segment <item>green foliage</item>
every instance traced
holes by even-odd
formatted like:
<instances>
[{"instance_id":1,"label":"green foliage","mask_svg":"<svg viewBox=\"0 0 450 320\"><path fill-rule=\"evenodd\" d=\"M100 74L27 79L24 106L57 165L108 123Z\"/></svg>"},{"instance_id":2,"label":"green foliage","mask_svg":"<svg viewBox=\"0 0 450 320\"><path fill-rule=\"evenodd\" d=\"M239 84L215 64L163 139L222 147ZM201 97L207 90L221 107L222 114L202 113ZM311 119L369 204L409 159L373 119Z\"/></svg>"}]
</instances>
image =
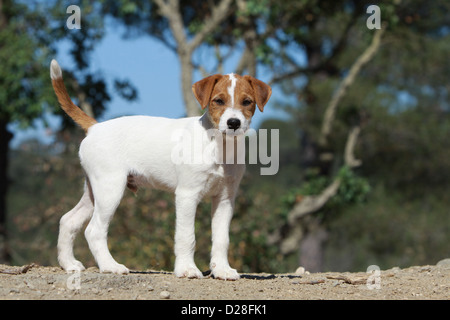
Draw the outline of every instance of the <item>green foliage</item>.
<instances>
[{"instance_id":1,"label":"green foliage","mask_svg":"<svg viewBox=\"0 0 450 320\"><path fill-rule=\"evenodd\" d=\"M322 210L325 212L341 207L350 207L356 204L362 204L366 202L369 196L371 189L370 185L367 179L358 175L348 167L344 166L339 171L336 178L340 180L340 185L336 195L330 199L330 200ZM300 187L296 187L289 190L282 198L283 214L286 219L288 213L296 203L301 201L306 196L311 196L318 195L327 187L332 183L332 179L322 175L318 174L317 169L311 168L305 174L305 180Z\"/></svg>"},{"instance_id":2,"label":"green foliage","mask_svg":"<svg viewBox=\"0 0 450 320\"><path fill-rule=\"evenodd\" d=\"M70 94L76 94L73 85L73 80L77 82L79 87L85 92L87 101L93 106L95 115L99 116L105 109L107 104L110 99L105 81L97 74L92 74L86 70L89 64L89 53L103 36L103 19L88 1L80 2L83 9L82 29L76 30L69 30L64 26L67 18L65 1L56 0L32 5L26 5L19 1L6 2L2 9L7 21L0 29L0 58L2 65L0 72L0 86L6 90L0 90L0 119L9 123L16 123L25 128L33 124L34 119L42 118L45 113L63 114L59 107L49 79L49 66L51 59L56 57L56 46L59 40L66 39L72 46L70 52L76 64L76 72L72 72L64 67L65 81ZM128 80L115 80L115 86L120 96L128 100L134 100L137 96L136 90Z\"/></svg>"},{"instance_id":3,"label":"green foliage","mask_svg":"<svg viewBox=\"0 0 450 320\"><path fill-rule=\"evenodd\" d=\"M246 7L244 11L238 11L237 14L238 16L242 15L243 16L251 16L260 17L265 16L269 13L270 7L270 1L268 0L249 0L251 1L246 1Z\"/></svg>"},{"instance_id":4,"label":"green foliage","mask_svg":"<svg viewBox=\"0 0 450 320\"><path fill-rule=\"evenodd\" d=\"M337 205L346 205L361 204L365 202L370 194L371 188L367 178L359 176L352 170L345 165L338 173L338 177L341 182L336 196L331 200Z\"/></svg>"},{"instance_id":5,"label":"green foliage","mask_svg":"<svg viewBox=\"0 0 450 320\"><path fill-rule=\"evenodd\" d=\"M0 87L4 88L0 93L0 118L4 120L18 123L23 127L29 126L33 120L41 115L48 103L53 104L57 101L48 89L48 76L47 67L45 70L45 81L42 67L44 63L48 62L49 56L55 52L46 46L35 37L28 32L26 21L28 15L24 13L24 17L19 15L10 21L8 25L0 30L0 59L2 62L2 67L0 70Z\"/></svg>"}]
</instances>

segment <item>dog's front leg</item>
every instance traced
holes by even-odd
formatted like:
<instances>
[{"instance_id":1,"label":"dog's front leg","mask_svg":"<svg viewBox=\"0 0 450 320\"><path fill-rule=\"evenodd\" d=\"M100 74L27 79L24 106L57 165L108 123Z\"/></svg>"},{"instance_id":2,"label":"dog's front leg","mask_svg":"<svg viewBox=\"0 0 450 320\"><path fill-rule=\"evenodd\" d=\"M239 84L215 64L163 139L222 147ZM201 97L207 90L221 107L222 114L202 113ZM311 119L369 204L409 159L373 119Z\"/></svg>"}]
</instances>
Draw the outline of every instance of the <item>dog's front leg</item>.
<instances>
[{"instance_id":1,"label":"dog's front leg","mask_svg":"<svg viewBox=\"0 0 450 320\"><path fill-rule=\"evenodd\" d=\"M175 193L176 195L176 218L175 243L174 247L175 251L175 268L174 272L177 277L198 278L202 278L203 276L201 271L197 267L194 262L195 242L195 216L198 203L197 197L190 192L185 192L179 191Z\"/></svg>"},{"instance_id":2,"label":"dog's front leg","mask_svg":"<svg viewBox=\"0 0 450 320\"><path fill-rule=\"evenodd\" d=\"M224 197L219 195L212 198L212 212L213 216L212 221L212 244L210 268L212 273L215 278L226 280L236 280L240 278L238 272L234 269L230 267L228 260L229 233L229 229L234 207L234 197Z\"/></svg>"}]
</instances>

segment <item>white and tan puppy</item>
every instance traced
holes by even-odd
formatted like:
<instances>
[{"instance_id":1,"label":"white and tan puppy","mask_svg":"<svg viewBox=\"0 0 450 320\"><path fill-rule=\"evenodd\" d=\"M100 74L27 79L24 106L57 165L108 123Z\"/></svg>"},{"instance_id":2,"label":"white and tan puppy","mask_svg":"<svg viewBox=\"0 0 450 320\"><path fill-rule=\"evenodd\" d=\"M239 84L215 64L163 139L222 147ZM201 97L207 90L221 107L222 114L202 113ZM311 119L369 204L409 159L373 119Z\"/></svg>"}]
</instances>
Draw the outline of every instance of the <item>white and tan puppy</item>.
<instances>
[{"instance_id":1,"label":"white and tan puppy","mask_svg":"<svg viewBox=\"0 0 450 320\"><path fill-rule=\"evenodd\" d=\"M73 243L76 235L87 220L91 219L85 231L85 237L101 272L128 273L129 269L115 261L108 250L107 237L109 224L126 188L136 191L141 185L175 192L176 212L175 251L175 276L201 279L202 274L194 262L195 239L194 222L197 206L204 196L212 196L212 245L210 265L212 275L216 278L231 280L239 279L239 273L228 264L229 227L233 212L235 197L246 165L228 161L217 161L217 154L227 155L223 150L225 140L235 143L236 137L242 137L248 128L257 105L261 112L271 96L271 88L261 81L249 76L229 75L213 75L194 84L192 89L203 110L208 107L203 116L177 119L143 116L128 116L99 123L73 104L62 81L62 72L57 62L52 60L50 70L53 87L63 110L84 129L87 135L80 145L79 156L86 175L85 191L79 203L61 218L58 242L58 261L66 271L80 271L84 269L82 263L76 260L73 253ZM174 161L174 152L179 146L180 140L173 137L181 132L191 137L193 146L187 147L194 153L212 149L213 160L200 157L200 162ZM210 135L212 130L219 134Z\"/></svg>"}]
</instances>

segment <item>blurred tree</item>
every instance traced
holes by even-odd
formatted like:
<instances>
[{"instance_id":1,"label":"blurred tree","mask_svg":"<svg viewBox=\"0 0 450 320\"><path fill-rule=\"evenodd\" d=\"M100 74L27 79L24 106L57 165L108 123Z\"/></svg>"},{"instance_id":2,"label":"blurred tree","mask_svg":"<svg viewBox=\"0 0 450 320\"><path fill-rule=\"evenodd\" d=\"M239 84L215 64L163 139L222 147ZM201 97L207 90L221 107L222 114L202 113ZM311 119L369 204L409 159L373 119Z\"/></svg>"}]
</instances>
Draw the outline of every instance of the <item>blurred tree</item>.
<instances>
[{"instance_id":1,"label":"blurred tree","mask_svg":"<svg viewBox=\"0 0 450 320\"><path fill-rule=\"evenodd\" d=\"M128 31L128 36L135 34L144 34L152 36L162 41L166 46L177 54L181 68L181 87L187 115L192 117L201 113L197 103L193 98L191 88L193 81L193 73L194 69L193 60L194 51L208 39L229 16L232 11L232 0L225 0L208 2L196 1L159 0L151 1L118 1L103 0L103 12L112 16L124 23Z\"/></svg>"},{"instance_id":2,"label":"blurred tree","mask_svg":"<svg viewBox=\"0 0 450 320\"><path fill-rule=\"evenodd\" d=\"M346 144L363 132L355 149L364 164L357 172L376 181L395 181L398 188L422 190L432 184L442 187L450 168L444 141L439 139L448 131L449 96L446 80L450 71L445 57L449 51L448 45L450 18L448 14L450 5L447 1L379 1L382 21L388 25L381 28L386 29L377 55L358 72L357 79L346 83L351 76L365 47L369 49L369 40L376 31L368 30L365 23L368 16L365 10L370 3L366 1L303 1L293 2L287 1L274 4L272 19L278 20L282 24L275 48L279 52L272 61L275 83L281 83L287 93L296 92L298 104L287 109L293 115L301 129L303 149L309 151L302 154L304 168L314 169L315 175L305 185L339 176L337 171L348 159ZM298 240L305 238L305 233L312 232L317 234L317 242L325 239L314 218L307 218L312 224L309 231L305 219L292 224L294 217L299 215L307 197L302 198L299 194L289 215L292 225L291 236L282 228L280 238L287 252L298 249ZM339 188L333 183L318 190L316 200L333 197ZM319 209L327 202L318 201ZM425 158L432 149L434 156ZM428 140L432 135L436 137L435 141Z\"/></svg>"},{"instance_id":3,"label":"blurred tree","mask_svg":"<svg viewBox=\"0 0 450 320\"><path fill-rule=\"evenodd\" d=\"M66 12L67 7L65 1L59 0L43 2L39 1L27 2L8 0L0 0L0 59L2 66L0 73L0 85L2 89L0 93L0 262L10 261L10 254L7 242L6 217L6 196L9 182L7 174L9 143L13 136L7 125L16 124L21 128L32 126L34 121L38 119L45 121L45 114L50 113L62 115L52 88L49 76L49 68L50 60L56 56L58 42L64 39L71 44L71 55L75 62L75 71L71 72L65 68L64 75L70 91L84 110L94 116L98 116L105 108L110 99L105 81L98 74L91 74L88 69L89 63L89 53L95 45L103 36L103 22L100 16L93 14L93 5L88 1L80 1L83 8L82 28L70 30L66 28L66 20L69 16ZM128 82L122 80L119 92L130 92ZM64 127L72 125L64 116Z\"/></svg>"},{"instance_id":4,"label":"blurred tree","mask_svg":"<svg viewBox=\"0 0 450 320\"><path fill-rule=\"evenodd\" d=\"M178 56L181 69L181 86L187 115L192 117L201 113L197 102L193 97L191 88L195 71L199 71L204 76L223 71L223 62L234 53L239 53L241 57L236 67L235 73L242 73L246 70L251 75L256 76L257 62L264 58L266 45L264 41L277 29L264 21L266 15L268 0L261 1L255 0L247 1L243 0L185 1L174 0L136 1L121 1L103 0L103 14L112 16L126 27L125 37L150 36L159 40ZM207 51L208 59L200 49L211 49ZM216 60L215 64L211 68L211 60Z\"/></svg>"}]
</instances>

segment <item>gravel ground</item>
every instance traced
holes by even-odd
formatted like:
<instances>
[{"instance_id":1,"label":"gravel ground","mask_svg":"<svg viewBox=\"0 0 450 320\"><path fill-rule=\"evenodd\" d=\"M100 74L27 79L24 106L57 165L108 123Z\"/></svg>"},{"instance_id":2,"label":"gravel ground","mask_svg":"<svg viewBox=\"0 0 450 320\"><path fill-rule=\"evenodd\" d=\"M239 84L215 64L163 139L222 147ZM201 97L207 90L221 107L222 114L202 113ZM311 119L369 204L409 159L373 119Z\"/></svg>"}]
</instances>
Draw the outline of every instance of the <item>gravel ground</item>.
<instances>
[{"instance_id":1,"label":"gravel ground","mask_svg":"<svg viewBox=\"0 0 450 320\"><path fill-rule=\"evenodd\" d=\"M316 273L300 272L296 274L241 274L241 279L237 281L222 281L208 276L203 279L177 279L172 272L156 271L147 271L133 272L127 275L103 274L96 268L90 268L80 273L68 274L58 267L47 267L32 265L19 267L15 266L0 265L0 299L5 300L297 300L301 299L324 300L425 300L429 299L450 300L450 259L446 259L435 266L416 266L403 269L395 268L372 273L338 273L334 272Z\"/></svg>"}]
</instances>

